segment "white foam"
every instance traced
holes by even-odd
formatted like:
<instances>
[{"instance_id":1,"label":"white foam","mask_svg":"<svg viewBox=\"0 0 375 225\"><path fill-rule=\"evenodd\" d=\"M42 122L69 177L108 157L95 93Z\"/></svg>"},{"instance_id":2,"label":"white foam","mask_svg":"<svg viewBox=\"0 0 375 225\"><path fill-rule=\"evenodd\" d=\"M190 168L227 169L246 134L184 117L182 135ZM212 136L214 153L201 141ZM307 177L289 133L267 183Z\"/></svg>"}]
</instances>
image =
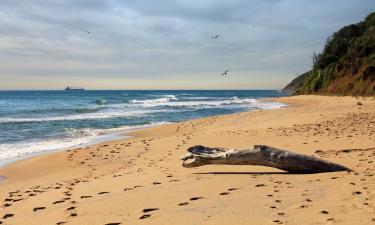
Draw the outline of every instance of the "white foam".
<instances>
[{"instance_id":1,"label":"white foam","mask_svg":"<svg viewBox=\"0 0 375 225\"><path fill-rule=\"evenodd\" d=\"M165 97L170 99L171 100L178 100L178 98L174 95L164 95Z\"/></svg>"},{"instance_id":2,"label":"white foam","mask_svg":"<svg viewBox=\"0 0 375 225\"><path fill-rule=\"evenodd\" d=\"M182 93L177 95L184 96L194 96L194 94Z\"/></svg>"},{"instance_id":3,"label":"white foam","mask_svg":"<svg viewBox=\"0 0 375 225\"><path fill-rule=\"evenodd\" d=\"M183 100L212 100L217 99L221 99L223 98L217 97L208 97L202 96L198 97L194 96L195 97L183 97Z\"/></svg>"},{"instance_id":4,"label":"white foam","mask_svg":"<svg viewBox=\"0 0 375 225\"><path fill-rule=\"evenodd\" d=\"M0 144L0 160L7 160L43 152L61 150L76 147L85 144L87 144L99 139L108 139L109 136L114 134L136 129L140 129L148 127L165 124L168 122L160 122L146 125L124 126L118 128L104 129L68 129L69 134L68 137L51 139L49 140L38 140L25 142L21 143L11 144Z\"/></svg>"},{"instance_id":5,"label":"white foam","mask_svg":"<svg viewBox=\"0 0 375 225\"><path fill-rule=\"evenodd\" d=\"M240 99L236 96L232 97L229 99L234 100L238 100Z\"/></svg>"},{"instance_id":6,"label":"white foam","mask_svg":"<svg viewBox=\"0 0 375 225\"><path fill-rule=\"evenodd\" d=\"M37 118L10 118L12 117L4 118L0 118L0 123L19 122L38 122L53 121L74 120L83 120L104 119L112 118L125 117L132 117L141 116L146 114L160 112L165 112L169 110L138 110L126 111L122 110L120 111L108 111L91 113L81 114L77 114L62 116L49 117Z\"/></svg>"},{"instance_id":7,"label":"white foam","mask_svg":"<svg viewBox=\"0 0 375 225\"><path fill-rule=\"evenodd\" d=\"M242 99L235 96L225 99L221 99L219 100L207 97L189 97L184 99L189 99L189 101L170 101L170 98L163 98L151 100L144 100L140 101L136 100L133 100L133 103L139 104L145 107L170 106L171 107L212 107L227 106L234 105L243 106L251 108L266 109L273 109L280 108L286 106L286 105L282 103L272 102L267 102L259 101L255 99L251 98L246 98Z\"/></svg>"},{"instance_id":8,"label":"white foam","mask_svg":"<svg viewBox=\"0 0 375 225\"><path fill-rule=\"evenodd\" d=\"M160 105L164 105L164 103L167 103L171 101L171 100L176 101L179 99L174 95L164 95L162 96L164 97L155 99L139 100L135 99L130 101L132 103L148 105L156 105L154 106Z\"/></svg>"},{"instance_id":9,"label":"white foam","mask_svg":"<svg viewBox=\"0 0 375 225\"><path fill-rule=\"evenodd\" d=\"M170 101L170 99L168 98L157 98L159 99L155 99L141 100L131 100L131 103L135 103L148 104L166 103Z\"/></svg>"},{"instance_id":10,"label":"white foam","mask_svg":"<svg viewBox=\"0 0 375 225\"><path fill-rule=\"evenodd\" d=\"M145 100L141 101L133 100L133 103L138 103L145 107L167 106L171 106L171 107L175 106L179 107L184 106L218 106L222 105L241 104L246 104L246 105L259 103L258 102L258 101L252 98L240 99L236 97L233 97L233 98L225 100L217 100L195 101L170 101L169 99L165 98L166 99Z\"/></svg>"}]
</instances>

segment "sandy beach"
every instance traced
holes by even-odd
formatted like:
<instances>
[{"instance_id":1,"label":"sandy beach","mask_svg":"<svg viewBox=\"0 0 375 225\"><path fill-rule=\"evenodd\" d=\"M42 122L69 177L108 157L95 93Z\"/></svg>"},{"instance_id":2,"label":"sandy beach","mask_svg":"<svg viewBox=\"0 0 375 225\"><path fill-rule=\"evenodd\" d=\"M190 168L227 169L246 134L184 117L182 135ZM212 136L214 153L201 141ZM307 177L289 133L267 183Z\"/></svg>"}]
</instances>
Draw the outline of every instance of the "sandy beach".
<instances>
[{"instance_id":1,"label":"sandy beach","mask_svg":"<svg viewBox=\"0 0 375 225\"><path fill-rule=\"evenodd\" d=\"M182 224L187 225L200 224L375 224L375 98L307 96L277 98L273 100L289 104L286 108L258 111L211 117L160 126L132 132L133 138L107 142L83 148L48 154L17 162L0 169L0 175L8 178L0 183L0 195L1 207L0 224L113 224ZM249 148L256 144L263 144L315 156L347 166L354 171L316 174L291 174L273 168L254 166L231 166L213 165L190 169L182 167L180 159L189 147L197 144L229 148Z\"/></svg>"}]
</instances>

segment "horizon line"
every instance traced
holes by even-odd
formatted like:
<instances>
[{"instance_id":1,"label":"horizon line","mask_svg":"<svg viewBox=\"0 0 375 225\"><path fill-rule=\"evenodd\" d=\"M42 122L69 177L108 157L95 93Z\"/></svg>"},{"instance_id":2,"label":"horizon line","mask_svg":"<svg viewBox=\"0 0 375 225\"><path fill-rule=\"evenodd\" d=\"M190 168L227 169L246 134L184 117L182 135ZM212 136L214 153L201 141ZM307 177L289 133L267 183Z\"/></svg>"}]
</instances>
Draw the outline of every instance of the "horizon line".
<instances>
[{"instance_id":1,"label":"horizon line","mask_svg":"<svg viewBox=\"0 0 375 225\"><path fill-rule=\"evenodd\" d=\"M83 90L78 90L74 92L94 91L279 91L283 89L85 89ZM65 91L67 90L61 89L0 89L0 92L5 91Z\"/></svg>"}]
</instances>

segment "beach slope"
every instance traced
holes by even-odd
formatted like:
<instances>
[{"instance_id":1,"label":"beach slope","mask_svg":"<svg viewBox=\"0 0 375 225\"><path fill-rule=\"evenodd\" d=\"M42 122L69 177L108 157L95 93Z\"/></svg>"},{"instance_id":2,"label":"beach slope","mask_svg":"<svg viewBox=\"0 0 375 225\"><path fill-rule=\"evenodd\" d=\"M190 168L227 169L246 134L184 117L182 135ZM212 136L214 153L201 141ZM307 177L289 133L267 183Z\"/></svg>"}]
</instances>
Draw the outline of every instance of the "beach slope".
<instances>
[{"instance_id":1,"label":"beach slope","mask_svg":"<svg viewBox=\"0 0 375 225\"><path fill-rule=\"evenodd\" d=\"M1 169L0 174L8 178L0 184L1 224L161 224L216 224L375 224L375 98L296 96L274 99L289 104L286 108L241 113L200 119L150 128L133 132L134 138L107 142L88 147L44 155L17 162ZM248 148L259 143L314 156L347 166L354 171L316 174L291 174L272 168L256 166L233 166L213 165L194 168L182 168L179 158L185 154L188 147L198 144L229 148Z\"/></svg>"}]
</instances>

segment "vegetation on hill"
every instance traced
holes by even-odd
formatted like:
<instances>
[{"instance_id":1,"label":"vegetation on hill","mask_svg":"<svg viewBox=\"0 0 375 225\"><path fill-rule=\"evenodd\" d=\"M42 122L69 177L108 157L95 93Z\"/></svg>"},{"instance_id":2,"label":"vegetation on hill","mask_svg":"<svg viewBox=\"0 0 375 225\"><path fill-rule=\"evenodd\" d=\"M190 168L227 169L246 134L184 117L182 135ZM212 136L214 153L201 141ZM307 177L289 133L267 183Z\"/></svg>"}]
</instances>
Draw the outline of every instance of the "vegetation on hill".
<instances>
[{"instance_id":1,"label":"vegetation on hill","mask_svg":"<svg viewBox=\"0 0 375 225\"><path fill-rule=\"evenodd\" d=\"M289 84L285 89L296 94L323 94L346 95L375 95L375 12L367 16L365 20L359 23L346 26L341 29L328 38L325 46L322 52L313 56L313 68L308 72L298 77Z\"/></svg>"},{"instance_id":2,"label":"vegetation on hill","mask_svg":"<svg viewBox=\"0 0 375 225\"><path fill-rule=\"evenodd\" d=\"M300 75L289 83L283 90L289 92L293 92L298 89L303 85L304 81L311 71L309 71L305 73L301 75Z\"/></svg>"}]
</instances>

